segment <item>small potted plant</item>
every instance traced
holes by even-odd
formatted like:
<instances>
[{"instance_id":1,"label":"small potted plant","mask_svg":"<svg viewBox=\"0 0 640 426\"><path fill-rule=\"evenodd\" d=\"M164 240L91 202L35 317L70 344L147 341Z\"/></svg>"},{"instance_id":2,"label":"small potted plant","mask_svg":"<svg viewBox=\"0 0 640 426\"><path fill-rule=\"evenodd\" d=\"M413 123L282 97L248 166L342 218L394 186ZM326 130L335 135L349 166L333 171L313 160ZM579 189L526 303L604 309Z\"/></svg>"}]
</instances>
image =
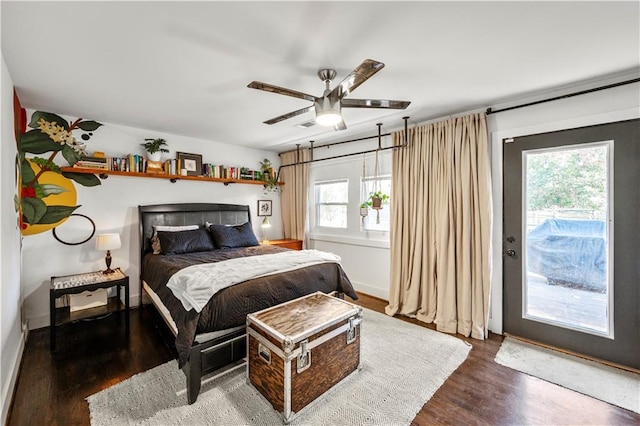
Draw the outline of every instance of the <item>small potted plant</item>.
<instances>
[{"instance_id":1,"label":"small potted plant","mask_svg":"<svg viewBox=\"0 0 640 426\"><path fill-rule=\"evenodd\" d=\"M277 182L278 178L274 172L271 161L265 158L260 164L262 175L262 179L265 183L264 187L266 192L279 192L280 189Z\"/></svg>"},{"instance_id":2,"label":"small potted plant","mask_svg":"<svg viewBox=\"0 0 640 426\"><path fill-rule=\"evenodd\" d=\"M373 209L376 210L377 215L376 219L376 223L380 225L380 211L383 207L383 204L387 202L390 197L386 194L381 191L377 191L369 193L369 198L366 204Z\"/></svg>"},{"instance_id":3,"label":"small potted plant","mask_svg":"<svg viewBox=\"0 0 640 426\"><path fill-rule=\"evenodd\" d=\"M260 164L260 166L262 173L263 180L267 181L271 179L272 177L272 164L270 160L265 158Z\"/></svg>"},{"instance_id":4,"label":"small potted plant","mask_svg":"<svg viewBox=\"0 0 640 426\"><path fill-rule=\"evenodd\" d=\"M367 203L368 206L375 210L379 210L383 208L383 203L387 202L390 197L386 194L382 193L382 191L376 191L369 194L369 199Z\"/></svg>"},{"instance_id":5,"label":"small potted plant","mask_svg":"<svg viewBox=\"0 0 640 426\"><path fill-rule=\"evenodd\" d=\"M363 218L367 216L368 216L369 205L368 202L362 202L360 206L360 214Z\"/></svg>"},{"instance_id":6,"label":"small potted plant","mask_svg":"<svg viewBox=\"0 0 640 426\"><path fill-rule=\"evenodd\" d=\"M145 138L145 142L140 145L144 147L148 154L148 160L153 161L161 161L162 153L167 153L170 151L163 147L167 145L166 139L160 138L153 139L151 138Z\"/></svg>"}]
</instances>

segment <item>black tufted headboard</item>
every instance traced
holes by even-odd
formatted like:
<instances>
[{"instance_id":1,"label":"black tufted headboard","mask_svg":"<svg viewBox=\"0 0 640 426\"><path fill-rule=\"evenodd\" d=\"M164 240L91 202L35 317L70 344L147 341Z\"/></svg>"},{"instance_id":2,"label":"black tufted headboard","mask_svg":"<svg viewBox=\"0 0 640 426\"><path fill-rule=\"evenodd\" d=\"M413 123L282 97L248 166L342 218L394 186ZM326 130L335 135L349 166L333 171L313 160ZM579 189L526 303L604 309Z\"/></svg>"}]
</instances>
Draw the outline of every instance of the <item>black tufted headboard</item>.
<instances>
[{"instance_id":1,"label":"black tufted headboard","mask_svg":"<svg viewBox=\"0 0 640 426\"><path fill-rule=\"evenodd\" d=\"M141 260L147 252L151 251L150 239L153 232L153 226L160 225L190 225L195 224L202 225L206 222L225 225L236 225L251 221L249 205L220 204L212 203L183 203L179 204L138 205L140 234Z\"/></svg>"}]
</instances>

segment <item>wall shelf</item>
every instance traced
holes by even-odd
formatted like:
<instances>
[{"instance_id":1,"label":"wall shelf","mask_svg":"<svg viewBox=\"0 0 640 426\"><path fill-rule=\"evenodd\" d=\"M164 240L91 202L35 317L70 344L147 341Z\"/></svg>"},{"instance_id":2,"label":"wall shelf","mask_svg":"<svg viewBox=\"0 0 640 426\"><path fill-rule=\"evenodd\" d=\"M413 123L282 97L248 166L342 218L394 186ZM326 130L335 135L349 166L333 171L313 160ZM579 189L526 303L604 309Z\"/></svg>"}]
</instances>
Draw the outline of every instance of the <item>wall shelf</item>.
<instances>
[{"instance_id":1,"label":"wall shelf","mask_svg":"<svg viewBox=\"0 0 640 426\"><path fill-rule=\"evenodd\" d=\"M110 175L147 178L157 178L169 180L174 183L179 180L190 180L214 182L222 183L226 186L230 184L248 184L266 186L264 181L241 179L213 178L202 176L188 176L153 173L127 172L123 171L107 170L86 168L70 167L62 167L61 169L63 172L98 175L101 179L105 179ZM283 185L285 184L279 181L278 185Z\"/></svg>"}]
</instances>

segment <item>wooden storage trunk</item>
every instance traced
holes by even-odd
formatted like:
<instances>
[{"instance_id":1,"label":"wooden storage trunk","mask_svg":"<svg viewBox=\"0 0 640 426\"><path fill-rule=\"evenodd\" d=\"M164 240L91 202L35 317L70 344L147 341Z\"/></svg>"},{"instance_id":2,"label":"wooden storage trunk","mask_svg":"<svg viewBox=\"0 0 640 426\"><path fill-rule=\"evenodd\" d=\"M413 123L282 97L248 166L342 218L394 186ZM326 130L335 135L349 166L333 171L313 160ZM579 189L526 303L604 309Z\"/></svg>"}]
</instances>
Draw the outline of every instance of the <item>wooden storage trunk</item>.
<instances>
[{"instance_id":1,"label":"wooden storage trunk","mask_svg":"<svg viewBox=\"0 0 640 426\"><path fill-rule=\"evenodd\" d=\"M318 292L247 316L247 374L248 380L283 416L284 422L288 423L302 410L339 382L358 369L360 365L360 324L362 320L362 308L353 304L321 292Z\"/></svg>"}]
</instances>

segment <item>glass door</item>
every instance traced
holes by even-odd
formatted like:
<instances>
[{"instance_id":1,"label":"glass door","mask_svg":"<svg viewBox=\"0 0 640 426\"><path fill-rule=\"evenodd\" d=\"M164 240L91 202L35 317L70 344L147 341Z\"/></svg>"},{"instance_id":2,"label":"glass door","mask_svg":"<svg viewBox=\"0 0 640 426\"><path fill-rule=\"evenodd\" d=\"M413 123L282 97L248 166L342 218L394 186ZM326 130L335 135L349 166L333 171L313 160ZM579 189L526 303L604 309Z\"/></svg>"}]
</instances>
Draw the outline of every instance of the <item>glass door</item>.
<instances>
[{"instance_id":1,"label":"glass door","mask_svg":"<svg viewBox=\"0 0 640 426\"><path fill-rule=\"evenodd\" d=\"M504 142L504 329L507 333L635 368L640 368L640 304L639 300L640 216L640 120L622 122L524 137Z\"/></svg>"},{"instance_id":2,"label":"glass door","mask_svg":"<svg viewBox=\"0 0 640 426\"><path fill-rule=\"evenodd\" d=\"M524 270L524 318L608 337L613 336L611 285L610 214L612 192L610 188L612 167L613 141L528 150L522 151L523 171L523 205L525 225L522 233Z\"/></svg>"}]
</instances>

